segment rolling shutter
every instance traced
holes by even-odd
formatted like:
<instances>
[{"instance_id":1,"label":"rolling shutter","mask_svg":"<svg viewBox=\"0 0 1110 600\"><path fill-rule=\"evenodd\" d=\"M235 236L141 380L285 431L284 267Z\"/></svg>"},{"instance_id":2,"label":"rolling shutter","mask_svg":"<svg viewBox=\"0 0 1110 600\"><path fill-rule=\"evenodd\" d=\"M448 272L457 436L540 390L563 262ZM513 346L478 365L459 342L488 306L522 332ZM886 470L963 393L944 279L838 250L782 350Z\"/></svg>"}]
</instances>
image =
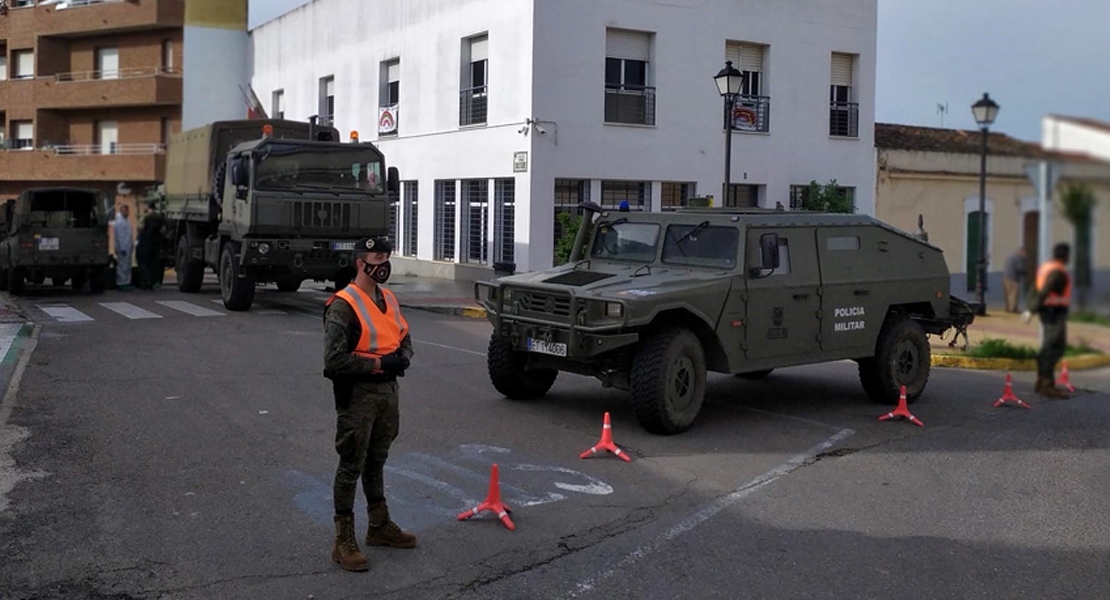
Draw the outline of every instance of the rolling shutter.
<instances>
[{"instance_id":1,"label":"rolling shutter","mask_svg":"<svg viewBox=\"0 0 1110 600\"><path fill-rule=\"evenodd\" d=\"M650 37L648 33L617 29L608 29L606 43L606 57L644 61L649 63L650 57Z\"/></svg>"},{"instance_id":2,"label":"rolling shutter","mask_svg":"<svg viewBox=\"0 0 1110 600\"><path fill-rule=\"evenodd\" d=\"M744 44L731 42L726 45L726 60L732 61L734 67L742 71L758 72L762 72L763 60L763 46L752 44Z\"/></svg>"},{"instance_id":3,"label":"rolling shutter","mask_svg":"<svg viewBox=\"0 0 1110 600\"><path fill-rule=\"evenodd\" d=\"M852 86L852 65L853 59L852 55L840 53L832 53L831 72L831 84L837 86Z\"/></svg>"},{"instance_id":4,"label":"rolling shutter","mask_svg":"<svg viewBox=\"0 0 1110 600\"><path fill-rule=\"evenodd\" d=\"M470 53L470 62L476 62L482 61L488 59L488 37L484 36L479 38L474 38L471 40Z\"/></svg>"},{"instance_id":5,"label":"rolling shutter","mask_svg":"<svg viewBox=\"0 0 1110 600\"><path fill-rule=\"evenodd\" d=\"M399 81L400 69L399 61L395 61L387 65L387 81L391 83Z\"/></svg>"}]
</instances>

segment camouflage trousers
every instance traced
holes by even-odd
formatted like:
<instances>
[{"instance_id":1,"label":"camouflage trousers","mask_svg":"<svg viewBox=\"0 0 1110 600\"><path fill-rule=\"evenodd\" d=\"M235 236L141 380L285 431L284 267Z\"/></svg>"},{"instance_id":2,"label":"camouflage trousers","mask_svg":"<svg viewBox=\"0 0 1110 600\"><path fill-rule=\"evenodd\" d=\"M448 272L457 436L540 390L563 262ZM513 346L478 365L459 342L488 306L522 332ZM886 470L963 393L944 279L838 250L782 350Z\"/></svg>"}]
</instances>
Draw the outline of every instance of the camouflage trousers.
<instances>
[{"instance_id":1,"label":"camouflage trousers","mask_svg":"<svg viewBox=\"0 0 1110 600\"><path fill-rule=\"evenodd\" d=\"M1062 311L1042 311L1040 315L1041 325L1041 347L1037 356L1037 367L1038 377L1044 379L1054 379L1056 365L1065 354L1067 339L1067 313Z\"/></svg>"},{"instance_id":2,"label":"camouflage trousers","mask_svg":"<svg viewBox=\"0 0 1110 600\"><path fill-rule=\"evenodd\" d=\"M346 386L336 383L336 398L337 422L335 446L340 459L334 482L333 496L336 515L353 512L358 482L361 478L368 505L384 501L384 485L383 472L390 448L399 432L399 405L398 384L394 382L377 383L358 383Z\"/></svg>"}]
</instances>

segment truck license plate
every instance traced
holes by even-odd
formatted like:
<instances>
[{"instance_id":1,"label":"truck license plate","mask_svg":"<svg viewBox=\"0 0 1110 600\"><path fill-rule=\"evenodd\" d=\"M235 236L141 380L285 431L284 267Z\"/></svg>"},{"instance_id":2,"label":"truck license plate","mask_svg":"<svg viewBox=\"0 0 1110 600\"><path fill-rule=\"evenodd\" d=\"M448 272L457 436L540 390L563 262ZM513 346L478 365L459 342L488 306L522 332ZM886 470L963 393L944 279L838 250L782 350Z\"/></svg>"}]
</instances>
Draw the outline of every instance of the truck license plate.
<instances>
[{"instance_id":1,"label":"truck license plate","mask_svg":"<svg viewBox=\"0 0 1110 600\"><path fill-rule=\"evenodd\" d=\"M38 250L59 250L59 238L39 238Z\"/></svg>"},{"instance_id":2,"label":"truck license plate","mask_svg":"<svg viewBox=\"0 0 1110 600\"><path fill-rule=\"evenodd\" d=\"M548 342L527 338L527 348L529 351L563 357L567 357L567 347L566 343Z\"/></svg>"},{"instance_id":3,"label":"truck license plate","mask_svg":"<svg viewBox=\"0 0 1110 600\"><path fill-rule=\"evenodd\" d=\"M349 251L353 250L354 246L354 241L350 241L346 242L332 242L332 250L343 251Z\"/></svg>"}]
</instances>

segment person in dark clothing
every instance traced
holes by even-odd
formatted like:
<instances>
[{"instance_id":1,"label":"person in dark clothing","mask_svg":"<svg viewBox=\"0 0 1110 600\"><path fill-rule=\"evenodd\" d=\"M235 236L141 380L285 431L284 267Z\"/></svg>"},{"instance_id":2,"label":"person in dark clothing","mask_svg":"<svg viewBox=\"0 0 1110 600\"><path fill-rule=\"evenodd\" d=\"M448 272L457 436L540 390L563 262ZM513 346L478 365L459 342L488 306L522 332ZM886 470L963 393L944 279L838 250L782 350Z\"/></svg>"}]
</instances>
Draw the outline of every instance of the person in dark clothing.
<instances>
[{"instance_id":1,"label":"person in dark clothing","mask_svg":"<svg viewBox=\"0 0 1110 600\"><path fill-rule=\"evenodd\" d=\"M153 200L146 203L143 221L138 237L138 246L136 252L136 259L140 277L138 284L141 289L150 290L161 285L161 251L165 228L165 221L162 215L155 210Z\"/></svg>"},{"instance_id":2,"label":"person in dark clothing","mask_svg":"<svg viewBox=\"0 0 1110 600\"><path fill-rule=\"evenodd\" d=\"M1026 263L1028 254L1024 248L1020 247L1012 254L1008 258L1005 265L1003 284L1006 306L1006 311L1015 314L1019 312L1019 292L1026 275Z\"/></svg>"},{"instance_id":3,"label":"person in dark clothing","mask_svg":"<svg viewBox=\"0 0 1110 600\"><path fill-rule=\"evenodd\" d=\"M1029 323L1033 312L1037 313L1041 323L1041 347L1037 357L1037 366L1038 376L1034 391L1049 398L1066 399L1070 396L1066 391L1055 386L1055 365L1064 356L1067 340L1067 323L1071 301L1072 281L1066 265L1070 255L1070 246L1064 242L1054 246L1052 259L1045 262L1038 268L1034 293L1030 297L1027 310L1022 313L1023 322Z\"/></svg>"}]
</instances>

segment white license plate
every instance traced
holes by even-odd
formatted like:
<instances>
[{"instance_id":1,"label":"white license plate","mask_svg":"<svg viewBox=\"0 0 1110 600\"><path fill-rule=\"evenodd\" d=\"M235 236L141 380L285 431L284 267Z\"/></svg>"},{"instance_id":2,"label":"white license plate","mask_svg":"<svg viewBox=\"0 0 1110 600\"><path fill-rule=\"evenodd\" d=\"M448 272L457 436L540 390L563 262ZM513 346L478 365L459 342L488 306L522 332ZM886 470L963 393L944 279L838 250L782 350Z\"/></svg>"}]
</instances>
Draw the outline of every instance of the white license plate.
<instances>
[{"instance_id":1,"label":"white license plate","mask_svg":"<svg viewBox=\"0 0 1110 600\"><path fill-rule=\"evenodd\" d=\"M566 343L548 342L527 338L527 350L534 352L563 357L567 357L567 347Z\"/></svg>"},{"instance_id":2,"label":"white license plate","mask_svg":"<svg viewBox=\"0 0 1110 600\"><path fill-rule=\"evenodd\" d=\"M355 242L351 241L349 242L332 242L332 250L348 251L353 250Z\"/></svg>"},{"instance_id":3,"label":"white license plate","mask_svg":"<svg viewBox=\"0 0 1110 600\"><path fill-rule=\"evenodd\" d=\"M39 238L38 250L59 250L59 238Z\"/></svg>"}]
</instances>

